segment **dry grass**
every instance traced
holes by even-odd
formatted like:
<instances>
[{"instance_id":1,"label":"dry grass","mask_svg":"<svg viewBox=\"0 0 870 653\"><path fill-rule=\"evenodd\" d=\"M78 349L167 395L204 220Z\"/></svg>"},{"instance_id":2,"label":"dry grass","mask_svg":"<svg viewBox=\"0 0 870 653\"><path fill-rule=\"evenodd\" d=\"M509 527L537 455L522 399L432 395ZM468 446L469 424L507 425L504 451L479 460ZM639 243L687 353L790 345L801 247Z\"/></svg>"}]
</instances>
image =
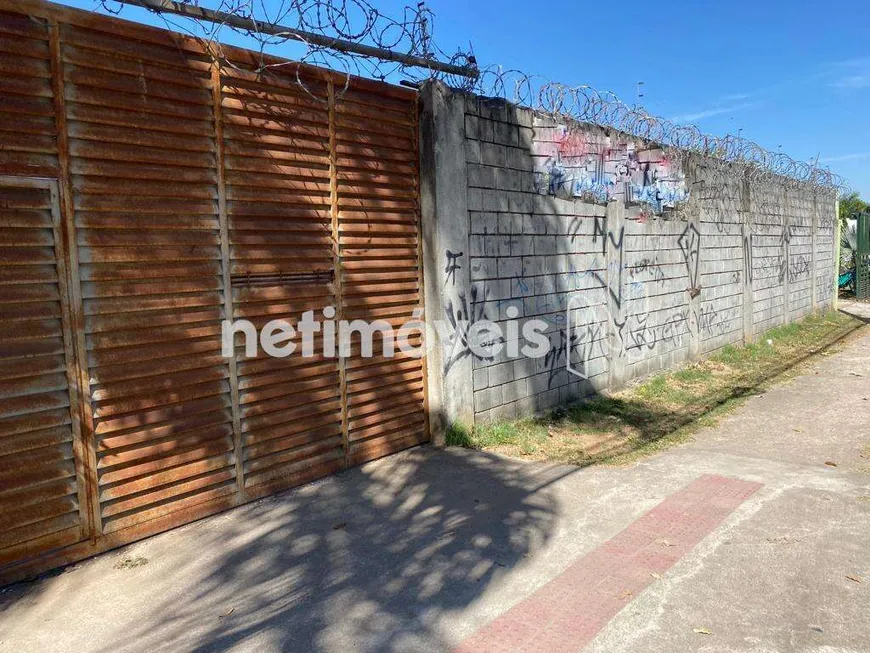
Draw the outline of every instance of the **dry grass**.
<instances>
[{"instance_id":1,"label":"dry grass","mask_svg":"<svg viewBox=\"0 0 870 653\"><path fill-rule=\"evenodd\" d=\"M862 325L860 321L841 313L830 313L772 330L755 344L744 347L726 347L710 359L675 371L663 373L633 385L619 392L602 394L584 402L558 409L545 416L495 424L468 431L457 429L448 434L448 444L477 448L535 460L549 460L585 466L595 464L624 464L687 440L698 428L712 425L750 396L762 392L772 384L784 382L798 374L819 355L830 355L832 345Z\"/></svg>"}]
</instances>

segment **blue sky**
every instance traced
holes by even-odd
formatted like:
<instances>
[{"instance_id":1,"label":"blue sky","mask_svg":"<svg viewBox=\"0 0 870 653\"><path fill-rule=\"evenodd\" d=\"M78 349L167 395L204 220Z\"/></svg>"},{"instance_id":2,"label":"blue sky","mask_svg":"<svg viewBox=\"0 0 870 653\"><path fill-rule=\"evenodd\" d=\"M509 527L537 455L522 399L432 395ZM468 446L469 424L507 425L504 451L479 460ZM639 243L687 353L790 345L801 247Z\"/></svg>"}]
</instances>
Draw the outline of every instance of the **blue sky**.
<instances>
[{"instance_id":1,"label":"blue sky","mask_svg":"<svg viewBox=\"0 0 870 653\"><path fill-rule=\"evenodd\" d=\"M541 4L514 0L427 0L428 7L435 13L435 41L448 52L472 42L480 64L497 63L571 85L590 84L600 90L612 90L629 103L634 103L638 81L644 81L642 102L652 114L697 124L705 133L738 133L774 150L779 148L798 160L819 160L847 178L853 188L870 199L870 0L843 0L825 3L809 0L661 0L657 2L626 0L616 3L555 0ZM386 14L397 15L408 1L368 0ZM125 7L121 17L153 23L159 20L141 9ZM93 10L98 5L94 0L65 0L61 3ZM203 5L215 7L217 0L204 0ZM268 5L277 0L260 0Z\"/></svg>"}]
</instances>

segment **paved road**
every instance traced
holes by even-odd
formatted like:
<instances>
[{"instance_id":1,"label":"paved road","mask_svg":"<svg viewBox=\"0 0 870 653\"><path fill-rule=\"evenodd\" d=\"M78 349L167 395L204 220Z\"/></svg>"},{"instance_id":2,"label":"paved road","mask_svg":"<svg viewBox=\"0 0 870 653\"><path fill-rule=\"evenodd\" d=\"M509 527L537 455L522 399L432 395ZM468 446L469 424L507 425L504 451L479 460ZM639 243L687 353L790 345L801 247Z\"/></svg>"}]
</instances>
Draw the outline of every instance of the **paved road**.
<instances>
[{"instance_id":1,"label":"paved road","mask_svg":"<svg viewBox=\"0 0 870 653\"><path fill-rule=\"evenodd\" d=\"M9 588L0 595L0 651L312 651L567 650L601 653L668 653L693 651L854 653L870 651L870 358L870 335L864 335L841 353L824 358L801 377L753 399L717 427L700 432L693 441L628 468L579 470L460 450L418 449L174 531L108 554L41 581Z\"/></svg>"}]
</instances>

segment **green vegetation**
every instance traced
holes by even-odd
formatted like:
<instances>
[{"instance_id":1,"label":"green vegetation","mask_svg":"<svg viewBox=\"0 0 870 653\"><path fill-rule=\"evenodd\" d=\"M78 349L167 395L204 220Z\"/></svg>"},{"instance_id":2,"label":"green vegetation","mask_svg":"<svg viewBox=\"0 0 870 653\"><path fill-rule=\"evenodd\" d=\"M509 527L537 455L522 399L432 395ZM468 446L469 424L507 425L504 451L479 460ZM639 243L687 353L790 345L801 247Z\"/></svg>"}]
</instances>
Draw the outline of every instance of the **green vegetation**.
<instances>
[{"instance_id":1,"label":"green vegetation","mask_svg":"<svg viewBox=\"0 0 870 653\"><path fill-rule=\"evenodd\" d=\"M862 200L858 192L854 192L840 197L839 202L840 237L840 254L839 269L841 273L849 271L855 267L856 256L858 248L858 240L857 225L851 220L857 220L862 214L870 214L870 204Z\"/></svg>"},{"instance_id":2,"label":"green vegetation","mask_svg":"<svg viewBox=\"0 0 870 653\"><path fill-rule=\"evenodd\" d=\"M842 313L828 313L775 329L762 336L758 343L743 347L727 346L709 359L675 371L663 373L617 392L602 394L584 402L558 409L545 416L500 423L449 434L446 443L498 452L536 460L549 460L585 466L595 464L624 464L687 440L698 428L712 425L750 396L799 373L808 360L863 324L859 321Z\"/></svg>"},{"instance_id":3,"label":"green vegetation","mask_svg":"<svg viewBox=\"0 0 870 653\"><path fill-rule=\"evenodd\" d=\"M870 213L870 204L862 200L858 192L853 192L839 198L839 218L845 228L846 220L855 219L860 215L866 213Z\"/></svg>"},{"instance_id":4,"label":"green vegetation","mask_svg":"<svg viewBox=\"0 0 870 653\"><path fill-rule=\"evenodd\" d=\"M449 446L460 446L469 448L473 448L474 444L472 430L465 425L459 422L454 422L448 429L445 438L445 443Z\"/></svg>"}]
</instances>

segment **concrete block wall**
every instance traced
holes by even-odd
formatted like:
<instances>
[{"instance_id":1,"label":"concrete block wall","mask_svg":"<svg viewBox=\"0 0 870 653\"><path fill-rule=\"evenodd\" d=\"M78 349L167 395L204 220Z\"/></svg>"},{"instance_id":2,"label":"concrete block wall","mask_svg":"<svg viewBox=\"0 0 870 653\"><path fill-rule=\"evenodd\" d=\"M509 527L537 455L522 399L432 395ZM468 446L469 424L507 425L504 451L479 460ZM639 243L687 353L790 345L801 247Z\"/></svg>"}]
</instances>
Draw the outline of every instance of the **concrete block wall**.
<instances>
[{"instance_id":1,"label":"concrete block wall","mask_svg":"<svg viewBox=\"0 0 870 653\"><path fill-rule=\"evenodd\" d=\"M752 263L752 277L753 299L752 303L753 331L757 334L784 323L784 294L787 277L786 253L788 226L783 205L784 199L779 188L757 187L751 184L750 189L751 219Z\"/></svg>"},{"instance_id":2,"label":"concrete block wall","mask_svg":"<svg viewBox=\"0 0 870 653\"><path fill-rule=\"evenodd\" d=\"M836 245L835 241L836 237L837 211L831 211L828 206L823 200L816 198L816 212L817 228L815 234L816 251L815 256L815 274L816 282L814 287L818 310L829 310L835 306L835 289L839 272L839 263L835 259Z\"/></svg>"},{"instance_id":3,"label":"concrete block wall","mask_svg":"<svg viewBox=\"0 0 870 653\"><path fill-rule=\"evenodd\" d=\"M695 165L693 191L687 213L696 212L700 215L701 249L700 254L700 303L698 319L702 355L708 355L729 344L743 343L744 335L743 313L745 276L743 238L745 217L742 211L742 179L735 176L728 166L714 161L704 161Z\"/></svg>"},{"instance_id":4,"label":"concrete block wall","mask_svg":"<svg viewBox=\"0 0 870 653\"><path fill-rule=\"evenodd\" d=\"M819 287L819 278L813 279L813 269L830 271L833 259L833 237L825 237L820 222L823 213L833 225L834 205L833 198L820 198L803 189L768 183L749 184L751 218L753 310L754 332L760 333L775 326L788 323L830 306L833 284L833 274L826 292Z\"/></svg>"},{"instance_id":5,"label":"concrete block wall","mask_svg":"<svg viewBox=\"0 0 870 653\"><path fill-rule=\"evenodd\" d=\"M697 260L689 266L680 243L685 233L683 241L690 250L700 242L691 223L650 219L642 221L629 217L625 222L624 244L621 263L624 271L617 283L621 283L624 301L622 320L626 321L620 336L619 348L611 353L625 360L625 370L616 383L669 367L689 359L693 337L691 326L692 308L690 295L687 291Z\"/></svg>"},{"instance_id":6,"label":"concrete block wall","mask_svg":"<svg viewBox=\"0 0 870 653\"><path fill-rule=\"evenodd\" d=\"M580 380L566 370L566 312L572 292L591 292L598 304L604 304L604 294L593 276L605 266L600 244L593 241L594 220L604 219L605 207L574 200L549 197L535 192L534 157L530 156L535 130L532 112L507 105L483 103L469 97L465 104L465 120L470 267L474 315L504 324L510 308L520 324L532 316L546 322L553 354L544 358L507 360L505 351L491 359L474 357L473 401L476 420L509 418L556 406L584 395ZM590 376L599 377L608 373L607 360L599 345L595 359L589 361Z\"/></svg>"},{"instance_id":7,"label":"concrete block wall","mask_svg":"<svg viewBox=\"0 0 870 653\"><path fill-rule=\"evenodd\" d=\"M423 113L449 134L450 150L434 157L429 171L424 165L424 248L426 255L427 314L452 314L499 323L507 344L519 336L507 332L508 321L544 320L551 350L543 359L509 355L507 346L489 357L466 354L460 336L429 370L429 381L451 390L476 423L530 415L624 383L633 378L706 356L726 345L752 341L768 329L830 306L833 286L833 197L822 197L781 184L753 182L725 163L672 152L590 125L568 124L501 101L461 94L436 83L422 89ZM426 210L427 174L433 188L449 184L450 212ZM457 354L468 369L442 364ZM581 172L563 169L565 151ZM440 102L446 109L426 114L426 108ZM447 159L463 173L442 170ZM452 242L449 250L439 251L437 242ZM633 168L625 172L626 151ZM585 174L597 164L591 180Z\"/></svg>"},{"instance_id":8,"label":"concrete block wall","mask_svg":"<svg viewBox=\"0 0 870 653\"><path fill-rule=\"evenodd\" d=\"M810 193L796 191L789 194L787 205L790 217L788 276L790 297L789 306L790 313L789 321L803 318L813 312L812 270L813 266L813 233L816 220L815 203Z\"/></svg>"}]
</instances>

